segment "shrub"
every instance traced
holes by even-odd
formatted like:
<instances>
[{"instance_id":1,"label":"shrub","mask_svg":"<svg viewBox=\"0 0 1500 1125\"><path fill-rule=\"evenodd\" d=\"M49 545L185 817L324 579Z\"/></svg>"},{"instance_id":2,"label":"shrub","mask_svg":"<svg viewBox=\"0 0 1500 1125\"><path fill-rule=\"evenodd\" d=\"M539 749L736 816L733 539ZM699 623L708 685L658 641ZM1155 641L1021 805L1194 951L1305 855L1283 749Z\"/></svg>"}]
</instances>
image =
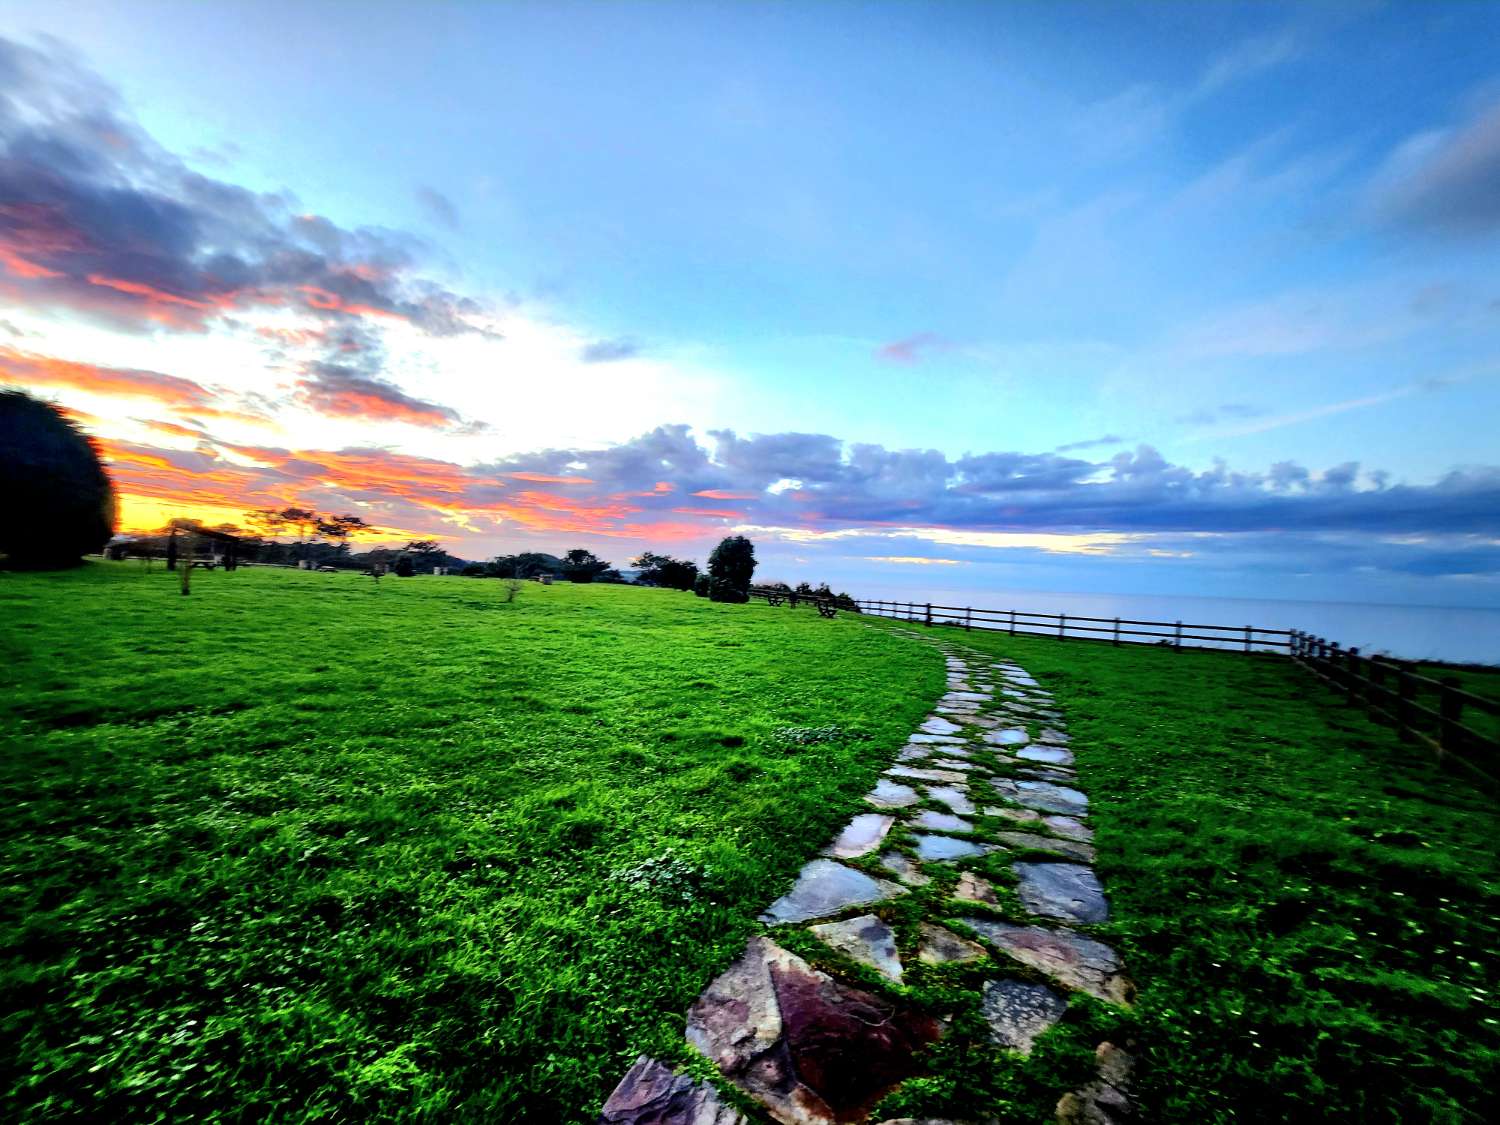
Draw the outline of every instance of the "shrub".
<instances>
[{"instance_id":1,"label":"shrub","mask_svg":"<svg viewBox=\"0 0 1500 1125\"><path fill-rule=\"evenodd\" d=\"M710 579L708 574L699 572L696 576L692 588L694 595L701 597L708 597L710 592Z\"/></svg>"},{"instance_id":2,"label":"shrub","mask_svg":"<svg viewBox=\"0 0 1500 1125\"><path fill-rule=\"evenodd\" d=\"M711 601L737 604L748 602L749 598L747 590L738 587L726 579L714 577L709 580L708 595Z\"/></svg>"},{"instance_id":3,"label":"shrub","mask_svg":"<svg viewBox=\"0 0 1500 1125\"><path fill-rule=\"evenodd\" d=\"M487 567L483 564L475 562L467 563L463 568L460 575L470 577L486 577L489 572Z\"/></svg>"},{"instance_id":4,"label":"shrub","mask_svg":"<svg viewBox=\"0 0 1500 1125\"><path fill-rule=\"evenodd\" d=\"M394 566L394 575L401 577L410 577L414 575L415 571L415 566L411 556L402 554L397 560Z\"/></svg>"},{"instance_id":5,"label":"shrub","mask_svg":"<svg viewBox=\"0 0 1500 1125\"><path fill-rule=\"evenodd\" d=\"M79 431L57 408L18 391L0 391L0 492L7 506L7 519L0 523L0 551L12 566L47 570L76 564L83 554L101 550L114 532L116 513L115 493L91 439Z\"/></svg>"}]
</instances>

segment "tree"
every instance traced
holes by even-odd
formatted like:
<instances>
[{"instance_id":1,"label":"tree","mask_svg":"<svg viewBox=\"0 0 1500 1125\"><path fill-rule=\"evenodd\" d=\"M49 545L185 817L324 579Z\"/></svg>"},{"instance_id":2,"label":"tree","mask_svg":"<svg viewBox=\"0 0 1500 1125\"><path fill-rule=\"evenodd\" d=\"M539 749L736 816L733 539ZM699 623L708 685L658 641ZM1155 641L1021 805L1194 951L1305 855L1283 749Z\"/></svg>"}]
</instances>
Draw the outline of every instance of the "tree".
<instances>
[{"instance_id":1,"label":"tree","mask_svg":"<svg viewBox=\"0 0 1500 1125\"><path fill-rule=\"evenodd\" d=\"M394 568L394 573L400 577L412 577L415 573L415 566L411 555L404 553L397 558Z\"/></svg>"},{"instance_id":2,"label":"tree","mask_svg":"<svg viewBox=\"0 0 1500 1125\"><path fill-rule=\"evenodd\" d=\"M752 542L744 536L731 536L723 539L715 548L708 560L708 568L711 580L709 594L712 601L743 602L748 601L750 583L756 564Z\"/></svg>"},{"instance_id":3,"label":"tree","mask_svg":"<svg viewBox=\"0 0 1500 1125\"><path fill-rule=\"evenodd\" d=\"M647 584L684 591L693 589L699 572L696 563L647 551L641 554L632 564L640 569L639 581Z\"/></svg>"},{"instance_id":4,"label":"tree","mask_svg":"<svg viewBox=\"0 0 1500 1125\"><path fill-rule=\"evenodd\" d=\"M338 555L342 557L350 551L350 535L366 528L370 525L358 516L331 516L326 518L319 516L318 521L318 534L338 545Z\"/></svg>"},{"instance_id":5,"label":"tree","mask_svg":"<svg viewBox=\"0 0 1500 1125\"><path fill-rule=\"evenodd\" d=\"M572 582L583 583L593 582L599 575L610 569L610 564L598 558L591 552L581 548L569 550L563 558L563 576Z\"/></svg>"},{"instance_id":6,"label":"tree","mask_svg":"<svg viewBox=\"0 0 1500 1125\"><path fill-rule=\"evenodd\" d=\"M45 569L75 565L84 554L101 550L115 531L116 495L92 439L77 429L58 408L18 391L0 391L0 501L5 504L6 518L0 522L0 551L11 566Z\"/></svg>"},{"instance_id":7,"label":"tree","mask_svg":"<svg viewBox=\"0 0 1500 1125\"><path fill-rule=\"evenodd\" d=\"M693 593L699 597L708 597L710 592L710 578L708 574L700 572L696 575L693 587Z\"/></svg>"}]
</instances>

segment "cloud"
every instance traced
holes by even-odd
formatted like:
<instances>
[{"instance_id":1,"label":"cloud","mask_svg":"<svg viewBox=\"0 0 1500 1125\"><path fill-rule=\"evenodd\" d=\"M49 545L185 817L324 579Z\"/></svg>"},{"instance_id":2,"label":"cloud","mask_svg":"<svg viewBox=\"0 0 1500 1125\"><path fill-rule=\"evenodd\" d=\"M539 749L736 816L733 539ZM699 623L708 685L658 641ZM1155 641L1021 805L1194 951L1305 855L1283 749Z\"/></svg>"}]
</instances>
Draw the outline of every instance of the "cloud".
<instances>
[{"instance_id":1,"label":"cloud","mask_svg":"<svg viewBox=\"0 0 1500 1125\"><path fill-rule=\"evenodd\" d=\"M1351 461L1316 470L1285 460L1262 471L1233 470L1220 462L1202 472L1173 463L1145 444L1101 460L1001 450L949 459L939 452L843 442L829 435L711 433L705 445L683 425L667 425L612 447L545 449L471 466L374 449L290 450L217 442L204 435L183 436L191 450L116 445L122 493L244 508L297 501L364 512L383 525L449 535L505 536L509 542L560 532L652 543L713 541L729 525L771 539L829 547L857 542L869 557L911 558L920 543L972 561L1004 553L1138 557L1163 550L1173 557L1213 555L1217 543L1273 545L1290 537L1403 538L1408 556L1426 539L1462 544L1478 538L1500 541L1500 468L1479 466L1453 471L1430 485L1401 484ZM684 498L735 498L732 506L696 507Z\"/></svg>"},{"instance_id":2,"label":"cloud","mask_svg":"<svg viewBox=\"0 0 1500 1125\"><path fill-rule=\"evenodd\" d=\"M1304 52L1300 39L1288 31L1276 34L1252 37L1217 56L1204 71L1195 92L1197 96L1207 96L1235 83L1249 78L1298 58Z\"/></svg>"},{"instance_id":3,"label":"cloud","mask_svg":"<svg viewBox=\"0 0 1500 1125\"><path fill-rule=\"evenodd\" d=\"M633 358L641 354L642 348L638 342L628 337L621 337L610 339L601 339L586 344L580 351L580 358L586 363L605 363Z\"/></svg>"},{"instance_id":4,"label":"cloud","mask_svg":"<svg viewBox=\"0 0 1500 1125\"><path fill-rule=\"evenodd\" d=\"M415 189L414 195L418 202L431 220L451 231L457 231L461 225L458 210L452 201L444 194L429 186L421 185Z\"/></svg>"},{"instance_id":5,"label":"cloud","mask_svg":"<svg viewBox=\"0 0 1500 1125\"><path fill-rule=\"evenodd\" d=\"M1422 133L1408 139L1391 155L1372 192L1376 214L1387 221L1418 230L1453 236L1488 234L1500 229L1500 102L1494 102L1476 112L1470 120L1452 128Z\"/></svg>"},{"instance_id":6,"label":"cloud","mask_svg":"<svg viewBox=\"0 0 1500 1125\"><path fill-rule=\"evenodd\" d=\"M1183 425L1208 426L1224 420L1239 420L1259 417L1266 413L1265 409L1251 404L1243 403L1226 403L1215 406L1200 408L1189 413L1172 419L1175 423Z\"/></svg>"},{"instance_id":7,"label":"cloud","mask_svg":"<svg viewBox=\"0 0 1500 1125\"><path fill-rule=\"evenodd\" d=\"M298 382L298 398L309 408L326 415L375 421L397 421L419 426L442 427L461 425L463 421L456 411L445 406L411 397L390 381L362 374L356 369L345 365L319 362L311 365L308 375Z\"/></svg>"},{"instance_id":8,"label":"cloud","mask_svg":"<svg viewBox=\"0 0 1500 1125\"><path fill-rule=\"evenodd\" d=\"M264 414L226 400L218 393L192 380L155 371L123 368L70 361L0 346L0 381L36 389L65 389L96 395L150 400L183 417L231 419L260 423L265 421Z\"/></svg>"},{"instance_id":9,"label":"cloud","mask_svg":"<svg viewBox=\"0 0 1500 1125\"><path fill-rule=\"evenodd\" d=\"M952 346L950 342L931 332L922 332L904 338L889 342L877 348L875 354L877 358L887 362L903 364L915 364L929 357L932 353L945 350Z\"/></svg>"},{"instance_id":10,"label":"cloud","mask_svg":"<svg viewBox=\"0 0 1500 1125\"><path fill-rule=\"evenodd\" d=\"M480 328L481 305L422 276L416 268L423 246L411 237L376 228L344 229L319 216L301 213L287 194L258 193L199 173L159 146L133 119L113 91L59 46L32 47L0 37L0 297L35 308L64 310L121 328L200 331L242 309L290 310L328 321L369 317L400 319L431 335L449 335Z\"/></svg>"},{"instance_id":11,"label":"cloud","mask_svg":"<svg viewBox=\"0 0 1500 1125\"><path fill-rule=\"evenodd\" d=\"M1059 453L1123 444L1127 440L1115 434L1107 434L1100 437L1068 443L1057 447L1054 452Z\"/></svg>"}]
</instances>

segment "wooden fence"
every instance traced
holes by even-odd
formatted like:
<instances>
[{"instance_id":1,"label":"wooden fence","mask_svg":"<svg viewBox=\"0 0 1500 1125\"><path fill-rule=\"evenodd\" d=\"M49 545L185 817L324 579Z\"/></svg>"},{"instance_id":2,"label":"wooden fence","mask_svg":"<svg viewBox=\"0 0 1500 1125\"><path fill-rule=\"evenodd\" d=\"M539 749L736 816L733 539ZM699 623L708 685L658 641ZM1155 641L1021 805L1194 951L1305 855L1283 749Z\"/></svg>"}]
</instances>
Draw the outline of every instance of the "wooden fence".
<instances>
[{"instance_id":1,"label":"wooden fence","mask_svg":"<svg viewBox=\"0 0 1500 1125\"><path fill-rule=\"evenodd\" d=\"M1248 625L1238 626L1209 625L1178 621L1170 622L950 606L936 604L878 600L857 600L862 613L905 620L926 625L945 625L1002 632L1081 639L1106 640L1114 644L1153 642L1173 648L1230 647L1249 652L1253 650L1290 651L1292 631Z\"/></svg>"},{"instance_id":2,"label":"wooden fence","mask_svg":"<svg viewBox=\"0 0 1500 1125\"><path fill-rule=\"evenodd\" d=\"M1291 659L1379 719L1395 727L1403 740L1427 745L1441 759L1453 761L1495 785L1500 772L1500 739L1472 725L1476 720L1491 730L1500 730L1500 724L1490 721L1500 717L1500 702L1463 689L1457 677L1434 678L1413 672L1411 663L1380 655L1365 657L1358 648L1348 648L1304 632L1293 631Z\"/></svg>"}]
</instances>

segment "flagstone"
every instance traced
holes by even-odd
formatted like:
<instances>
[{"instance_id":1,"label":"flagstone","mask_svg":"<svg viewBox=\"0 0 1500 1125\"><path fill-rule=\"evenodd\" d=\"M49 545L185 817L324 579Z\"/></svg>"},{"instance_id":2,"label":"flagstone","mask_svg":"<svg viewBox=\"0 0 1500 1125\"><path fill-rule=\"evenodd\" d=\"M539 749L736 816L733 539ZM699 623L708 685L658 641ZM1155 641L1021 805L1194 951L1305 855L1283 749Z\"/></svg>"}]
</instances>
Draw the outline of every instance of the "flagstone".
<instances>
[{"instance_id":1,"label":"flagstone","mask_svg":"<svg viewBox=\"0 0 1500 1125\"><path fill-rule=\"evenodd\" d=\"M1058 746L1042 745L1026 746L1015 752L1017 758L1025 760L1064 766L1070 766L1074 764L1074 754L1069 750Z\"/></svg>"},{"instance_id":2,"label":"flagstone","mask_svg":"<svg viewBox=\"0 0 1500 1125\"><path fill-rule=\"evenodd\" d=\"M914 827L938 831L963 832L972 831L972 822L952 814L939 812L931 810L924 810L913 822Z\"/></svg>"},{"instance_id":3,"label":"flagstone","mask_svg":"<svg viewBox=\"0 0 1500 1125\"><path fill-rule=\"evenodd\" d=\"M971 872L962 872L953 894L956 899L993 905L999 905L999 899L992 884L982 877Z\"/></svg>"},{"instance_id":4,"label":"flagstone","mask_svg":"<svg viewBox=\"0 0 1500 1125\"><path fill-rule=\"evenodd\" d=\"M986 981L983 988L981 1010L996 1044L1029 1056L1037 1038L1056 1024L1067 1008L1068 1000L1045 986L1007 979Z\"/></svg>"},{"instance_id":5,"label":"flagstone","mask_svg":"<svg viewBox=\"0 0 1500 1125\"><path fill-rule=\"evenodd\" d=\"M904 882L913 887L927 886L932 879L921 872L917 865L903 853L892 850L882 853L879 858L880 866L894 874Z\"/></svg>"},{"instance_id":6,"label":"flagstone","mask_svg":"<svg viewBox=\"0 0 1500 1125\"><path fill-rule=\"evenodd\" d=\"M1075 863L1017 862L1011 865L1019 880L1017 892L1023 904L1032 912L1044 916L1082 923L1100 923L1108 920L1109 910L1097 877L1089 867Z\"/></svg>"},{"instance_id":7,"label":"flagstone","mask_svg":"<svg viewBox=\"0 0 1500 1125\"><path fill-rule=\"evenodd\" d=\"M943 734L935 734L917 733L908 736L907 742L914 744L945 745L963 745L968 741L964 738Z\"/></svg>"},{"instance_id":8,"label":"flagstone","mask_svg":"<svg viewBox=\"0 0 1500 1125\"><path fill-rule=\"evenodd\" d=\"M1040 741L1066 745L1071 741L1069 736L1065 733L1059 730L1052 728L1046 728L1041 731L1039 738Z\"/></svg>"},{"instance_id":9,"label":"flagstone","mask_svg":"<svg viewBox=\"0 0 1500 1125\"><path fill-rule=\"evenodd\" d=\"M1088 807L1088 797L1079 790L1045 781L1029 780L994 779L991 783L1000 794L1023 805L1040 811L1070 815L1083 815Z\"/></svg>"},{"instance_id":10,"label":"flagstone","mask_svg":"<svg viewBox=\"0 0 1500 1125\"><path fill-rule=\"evenodd\" d=\"M760 916L762 921L773 924L807 921L836 914L850 907L866 905L907 893L906 888L892 882L874 877L826 858L811 860L802 868L791 891L777 900Z\"/></svg>"},{"instance_id":11,"label":"flagstone","mask_svg":"<svg viewBox=\"0 0 1500 1125\"><path fill-rule=\"evenodd\" d=\"M998 806L986 806L983 810L983 815L993 817L1002 817L1021 822L1033 822L1042 820L1041 814L1031 809L1002 807Z\"/></svg>"},{"instance_id":12,"label":"flagstone","mask_svg":"<svg viewBox=\"0 0 1500 1125\"><path fill-rule=\"evenodd\" d=\"M962 728L958 725L951 722L939 716L933 716L924 721L920 726L921 731L929 734L946 735L957 734Z\"/></svg>"},{"instance_id":13,"label":"flagstone","mask_svg":"<svg viewBox=\"0 0 1500 1125\"><path fill-rule=\"evenodd\" d=\"M831 947L856 961L869 966L889 979L901 983L903 968L898 954L894 933L883 921L872 913L847 920L810 926L813 933Z\"/></svg>"},{"instance_id":14,"label":"flagstone","mask_svg":"<svg viewBox=\"0 0 1500 1125\"><path fill-rule=\"evenodd\" d=\"M874 789L864 798L868 803L884 808L900 808L907 807L920 801L922 797L914 788L881 778Z\"/></svg>"},{"instance_id":15,"label":"flagstone","mask_svg":"<svg viewBox=\"0 0 1500 1125\"><path fill-rule=\"evenodd\" d=\"M1064 928L1053 929L1032 925L1018 925L980 917L964 917L959 920L1016 960L1049 975L1066 986L1117 1004L1128 1003L1134 988L1123 975L1121 962L1113 949L1101 942Z\"/></svg>"},{"instance_id":16,"label":"flagstone","mask_svg":"<svg viewBox=\"0 0 1500 1125\"><path fill-rule=\"evenodd\" d=\"M964 791L958 788L943 786L929 786L926 791L929 797L946 805L955 813L966 815L971 815L976 811L974 806Z\"/></svg>"},{"instance_id":17,"label":"flagstone","mask_svg":"<svg viewBox=\"0 0 1500 1125\"><path fill-rule=\"evenodd\" d=\"M821 1125L860 1120L879 1098L915 1071L920 1051L938 1038L942 1030L932 1017L838 982L762 936L750 939L743 956L703 992L688 1014L687 1040L717 1065L726 1076L786 1125Z\"/></svg>"},{"instance_id":18,"label":"flagstone","mask_svg":"<svg viewBox=\"0 0 1500 1125\"><path fill-rule=\"evenodd\" d=\"M900 777L928 781L963 783L968 780L963 772L948 770L916 768L902 765L892 767L884 771L887 776Z\"/></svg>"},{"instance_id":19,"label":"flagstone","mask_svg":"<svg viewBox=\"0 0 1500 1125\"><path fill-rule=\"evenodd\" d=\"M947 862L984 854L991 850L991 846L947 836L917 834L914 838L919 859L929 862L934 861Z\"/></svg>"},{"instance_id":20,"label":"flagstone","mask_svg":"<svg viewBox=\"0 0 1500 1125\"><path fill-rule=\"evenodd\" d=\"M961 963L985 958L987 954L983 947L944 928L930 923L922 923L920 927L921 940L918 955L919 960L929 964Z\"/></svg>"},{"instance_id":21,"label":"flagstone","mask_svg":"<svg viewBox=\"0 0 1500 1125\"><path fill-rule=\"evenodd\" d=\"M1056 815L1050 815L1043 818L1043 822L1057 834L1084 842L1093 841L1093 831L1076 818Z\"/></svg>"},{"instance_id":22,"label":"flagstone","mask_svg":"<svg viewBox=\"0 0 1500 1125\"><path fill-rule=\"evenodd\" d=\"M1026 731L1019 728L1014 727L991 732L983 736L983 740L990 744L1000 746L1022 746L1030 742L1030 738Z\"/></svg>"},{"instance_id":23,"label":"flagstone","mask_svg":"<svg viewBox=\"0 0 1500 1125\"><path fill-rule=\"evenodd\" d=\"M602 1108L597 1125L745 1125L744 1115L725 1103L713 1085L676 1073L656 1059L641 1055L619 1083Z\"/></svg>"},{"instance_id":24,"label":"flagstone","mask_svg":"<svg viewBox=\"0 0 1500 1125\"><path fill-rule=\"evenodd\" d=\"M841 858L853 858L867 854L880 846L894 822L894 816L875 813L864 813L854 816L831 844L825 849L823 854Z\"/></svg>"},{"instance_id":25,"label":"flagstone","mask_svg":"<svg viewBox=\"0 0 1500 1125\"><path fill-rule=\"evenodd\" d=\"M1095 859L1094 849L1088 844L1034 833L1020 832L1001 832L996 834L996 838L1004 843L1015 847L1051 851L1079 862L1090 863Z\"/></svg>"}]
</instances>

